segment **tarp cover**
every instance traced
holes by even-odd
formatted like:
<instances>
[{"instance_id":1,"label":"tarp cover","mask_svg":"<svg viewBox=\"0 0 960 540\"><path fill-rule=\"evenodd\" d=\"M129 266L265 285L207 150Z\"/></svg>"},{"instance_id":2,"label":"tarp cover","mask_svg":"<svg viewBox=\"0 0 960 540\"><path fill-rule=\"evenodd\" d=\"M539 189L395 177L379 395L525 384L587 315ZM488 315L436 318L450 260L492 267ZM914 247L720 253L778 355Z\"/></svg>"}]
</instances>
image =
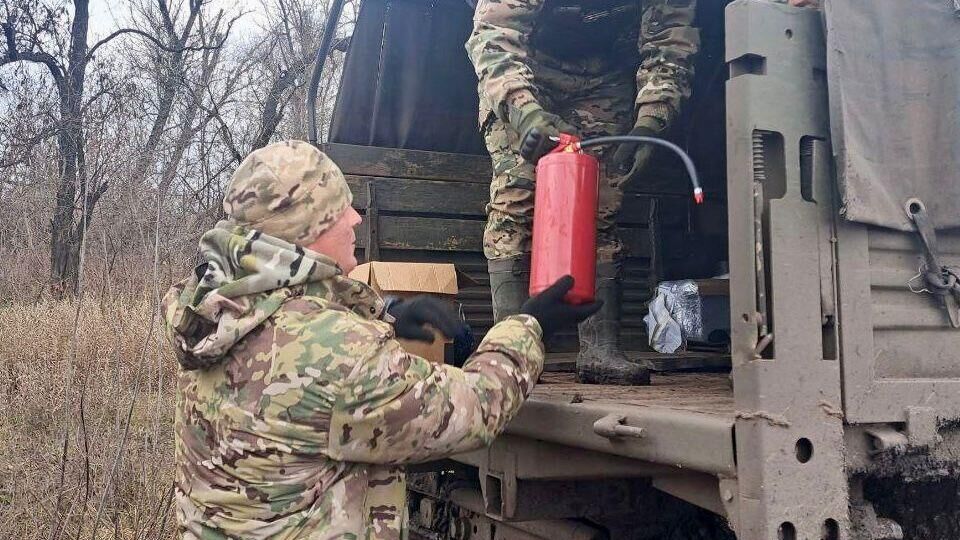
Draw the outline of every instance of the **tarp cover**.
<instances>
[{"instance_id":1,"label":"tarp cover","mask_svg":"<svg viewBox=\"0 0 960 540\"><path fill-rule=\"evenodd\" d=\"M937 228L960 227L960 19L955 14L955 0L838 0L825 2L828 46L828 65L832 129L845 216L848 220L904 230L914 230L904 211L904 202L911 197L921 198Z\"/></svg>"},{"instance_id":2,"label":"tarp cover","mask_svg":"<svg viewBox=\"0 0 960 540\"><path fill-rule=\"evenodd\" d=\"M477 80L465 50L464 45L472 29L472 9L462 0L364 0L351 41L331 128L330 142L394 148L482 154L486 151L477 124L478 105Z\"/></svg>"}]
</instances>

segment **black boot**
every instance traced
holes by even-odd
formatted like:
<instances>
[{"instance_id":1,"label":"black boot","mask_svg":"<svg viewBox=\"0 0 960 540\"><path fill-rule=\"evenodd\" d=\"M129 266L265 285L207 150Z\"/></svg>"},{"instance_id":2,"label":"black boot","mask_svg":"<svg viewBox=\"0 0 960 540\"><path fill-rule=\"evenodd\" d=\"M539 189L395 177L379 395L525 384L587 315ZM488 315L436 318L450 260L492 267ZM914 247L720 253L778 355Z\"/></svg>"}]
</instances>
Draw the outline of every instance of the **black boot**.
<instances>
[{"instance_id":1,"label":"black boot","mask_svg":"<svg viewBox=\"0 0 960 540\"><path fill-rule=\"evenodd\" d=\"M488 266L494 318L495 324L509 316L518 314L522 305L528 298L528 294L530 271L530 259L528 254L517 258L493 260L488 261Z\"/></svg>"},{"instance_id":2,"label":"black boot","mask_svg":"<svg viewBox=\"0 0 960 540\"><path fill-rule=\"evenodd\" d=\"M648 368L640 364L628 360L621 350L619 344L620 316L620 287L618 275L619 265L615 263L600 263L597 267L597 298L604 301L604 305L596 314L579 325L580 350L577 359L577 370L579 382L591 384L634 385L646 385L650 383L650 373Z\"/></svg>"}]
</instances>

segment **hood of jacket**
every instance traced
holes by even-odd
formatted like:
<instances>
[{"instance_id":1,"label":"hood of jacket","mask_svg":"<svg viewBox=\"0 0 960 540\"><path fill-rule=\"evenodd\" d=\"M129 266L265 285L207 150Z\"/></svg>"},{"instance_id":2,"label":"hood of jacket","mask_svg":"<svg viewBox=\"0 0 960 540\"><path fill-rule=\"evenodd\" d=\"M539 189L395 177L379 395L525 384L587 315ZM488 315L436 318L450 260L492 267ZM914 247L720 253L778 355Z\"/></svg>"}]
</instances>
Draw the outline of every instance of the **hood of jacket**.
<instances>
[{"instance_id":1,"label":"hood of jacket","mask_svg":"<svg viewBox=\"0 0 960 540\"><path fill-rule=\"evenodd\" d=\"M321 297L345 307L366 318L378 318L383 310L383 302L375 292L363 283L347 278L331 258L277 238L225 221L203 235L200 241L201 264L196 267L192 276L174 285L165 296L161 308L168 336L173 343L178 361L185 370L206 369L222 362L231 348L278 310L291 297L307 295Z\"/></svg>"}]
</instances>

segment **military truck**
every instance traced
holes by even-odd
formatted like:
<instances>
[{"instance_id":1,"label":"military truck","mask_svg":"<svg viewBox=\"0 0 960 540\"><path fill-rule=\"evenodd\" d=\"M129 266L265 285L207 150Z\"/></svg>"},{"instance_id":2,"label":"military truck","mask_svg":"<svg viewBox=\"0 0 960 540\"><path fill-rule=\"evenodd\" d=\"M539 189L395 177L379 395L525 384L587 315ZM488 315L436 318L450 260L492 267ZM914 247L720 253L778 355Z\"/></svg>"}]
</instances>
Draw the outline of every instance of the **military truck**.
<instances>
[{"instance_id":1,"label":"military truck","mask_svg":"<svg viewBox=\"0 0 960 540\"><path fill-rule=\"evenodd\" d=\"M703 43L694 92L676 129L668 136L693 154L707 191L707 204L698 207L689 199L682 170L671 156L658 154L650 174L628 189L619 225L628 248L622 336L634 355L667 367L648 386L618 387L578 384L571 370L576 341L571 333L551 342L546 371L517 417L491 447L411 470L409 519L413 536L428 539L731 539L960 539L957 468L960 457L960 347L955 280L940 268L960 264L956 139L942 139L956 122L957 97L933 93L920 68L932 49L946 76L955 76L960 45L952 1L912 0L859 19L843 11L869 9L862 0L828 1L825 12L758 0L702 0L697 8ZM365 221L358 238L364 260L451 261L482 285L459 293L463 313L478 335L493 324L481 240L491 165L476 134L475 84L462 45L470 30L470 9L458 1L366 0L350 44L330 141L322 146L346 173ZM730 331L729 349L662 355L649 351L642 318L658 281L712 277L726 267L729 275ZM896 113L856 101L872 90L902 79L909 109ZM883 42L884 50L844 23L914 26L916 40ZM881 132L908 127L915 134L891 150ZM912 15L896 20L905 5ZM905 70L901 78L884 71Z\"/></svg>"}]
</instances>

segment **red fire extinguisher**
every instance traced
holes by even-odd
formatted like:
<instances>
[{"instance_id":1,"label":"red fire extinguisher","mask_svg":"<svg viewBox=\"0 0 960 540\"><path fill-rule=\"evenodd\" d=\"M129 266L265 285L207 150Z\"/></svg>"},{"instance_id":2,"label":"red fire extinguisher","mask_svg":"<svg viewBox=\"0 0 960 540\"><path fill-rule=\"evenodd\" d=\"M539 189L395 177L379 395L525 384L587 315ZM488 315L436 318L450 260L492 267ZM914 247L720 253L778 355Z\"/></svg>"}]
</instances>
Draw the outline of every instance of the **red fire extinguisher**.
<instances>
[{"instance_id":1,"label":"red fire extinguisher","mask_svg":"<svg viewBox=\"0 0 960 540\"><path fill-rule=\"evenodd\" d=\"M571 305L593 302L595 295L596 247L596 225L599 183L599 165L597 159L575 147L576 138L562 133L560 143L552 152L541 158L537 164L530 285L529 292L531 296L538 294L550 286L558 279L568 274L574 277L574 285L564 298Z\"/></svg>"},{"instance_id":2,"label":"red fire extinguisher","mask_svg":"<svg viewBox=\"0 0 960 540\"><path fill-rule=\"evenodd\" d=\"M596 227L599 185L599 164L596 158L583 152L583 148L604 144L630 142L652 143L667 147L680 155L691 179L696 204L703 203L703 194L692 161L684 151L672 143L658 138L639 136L611 136L582 141L571 135L561 133L558 145L552 152L541 158L537 164L533 232L533 241L529 292L531 296L539 294L565 275L574 277L574 285L564 298L568 304L581 304L593 302L595 298L596 248Z\"/></svg>"}]
</instances>

